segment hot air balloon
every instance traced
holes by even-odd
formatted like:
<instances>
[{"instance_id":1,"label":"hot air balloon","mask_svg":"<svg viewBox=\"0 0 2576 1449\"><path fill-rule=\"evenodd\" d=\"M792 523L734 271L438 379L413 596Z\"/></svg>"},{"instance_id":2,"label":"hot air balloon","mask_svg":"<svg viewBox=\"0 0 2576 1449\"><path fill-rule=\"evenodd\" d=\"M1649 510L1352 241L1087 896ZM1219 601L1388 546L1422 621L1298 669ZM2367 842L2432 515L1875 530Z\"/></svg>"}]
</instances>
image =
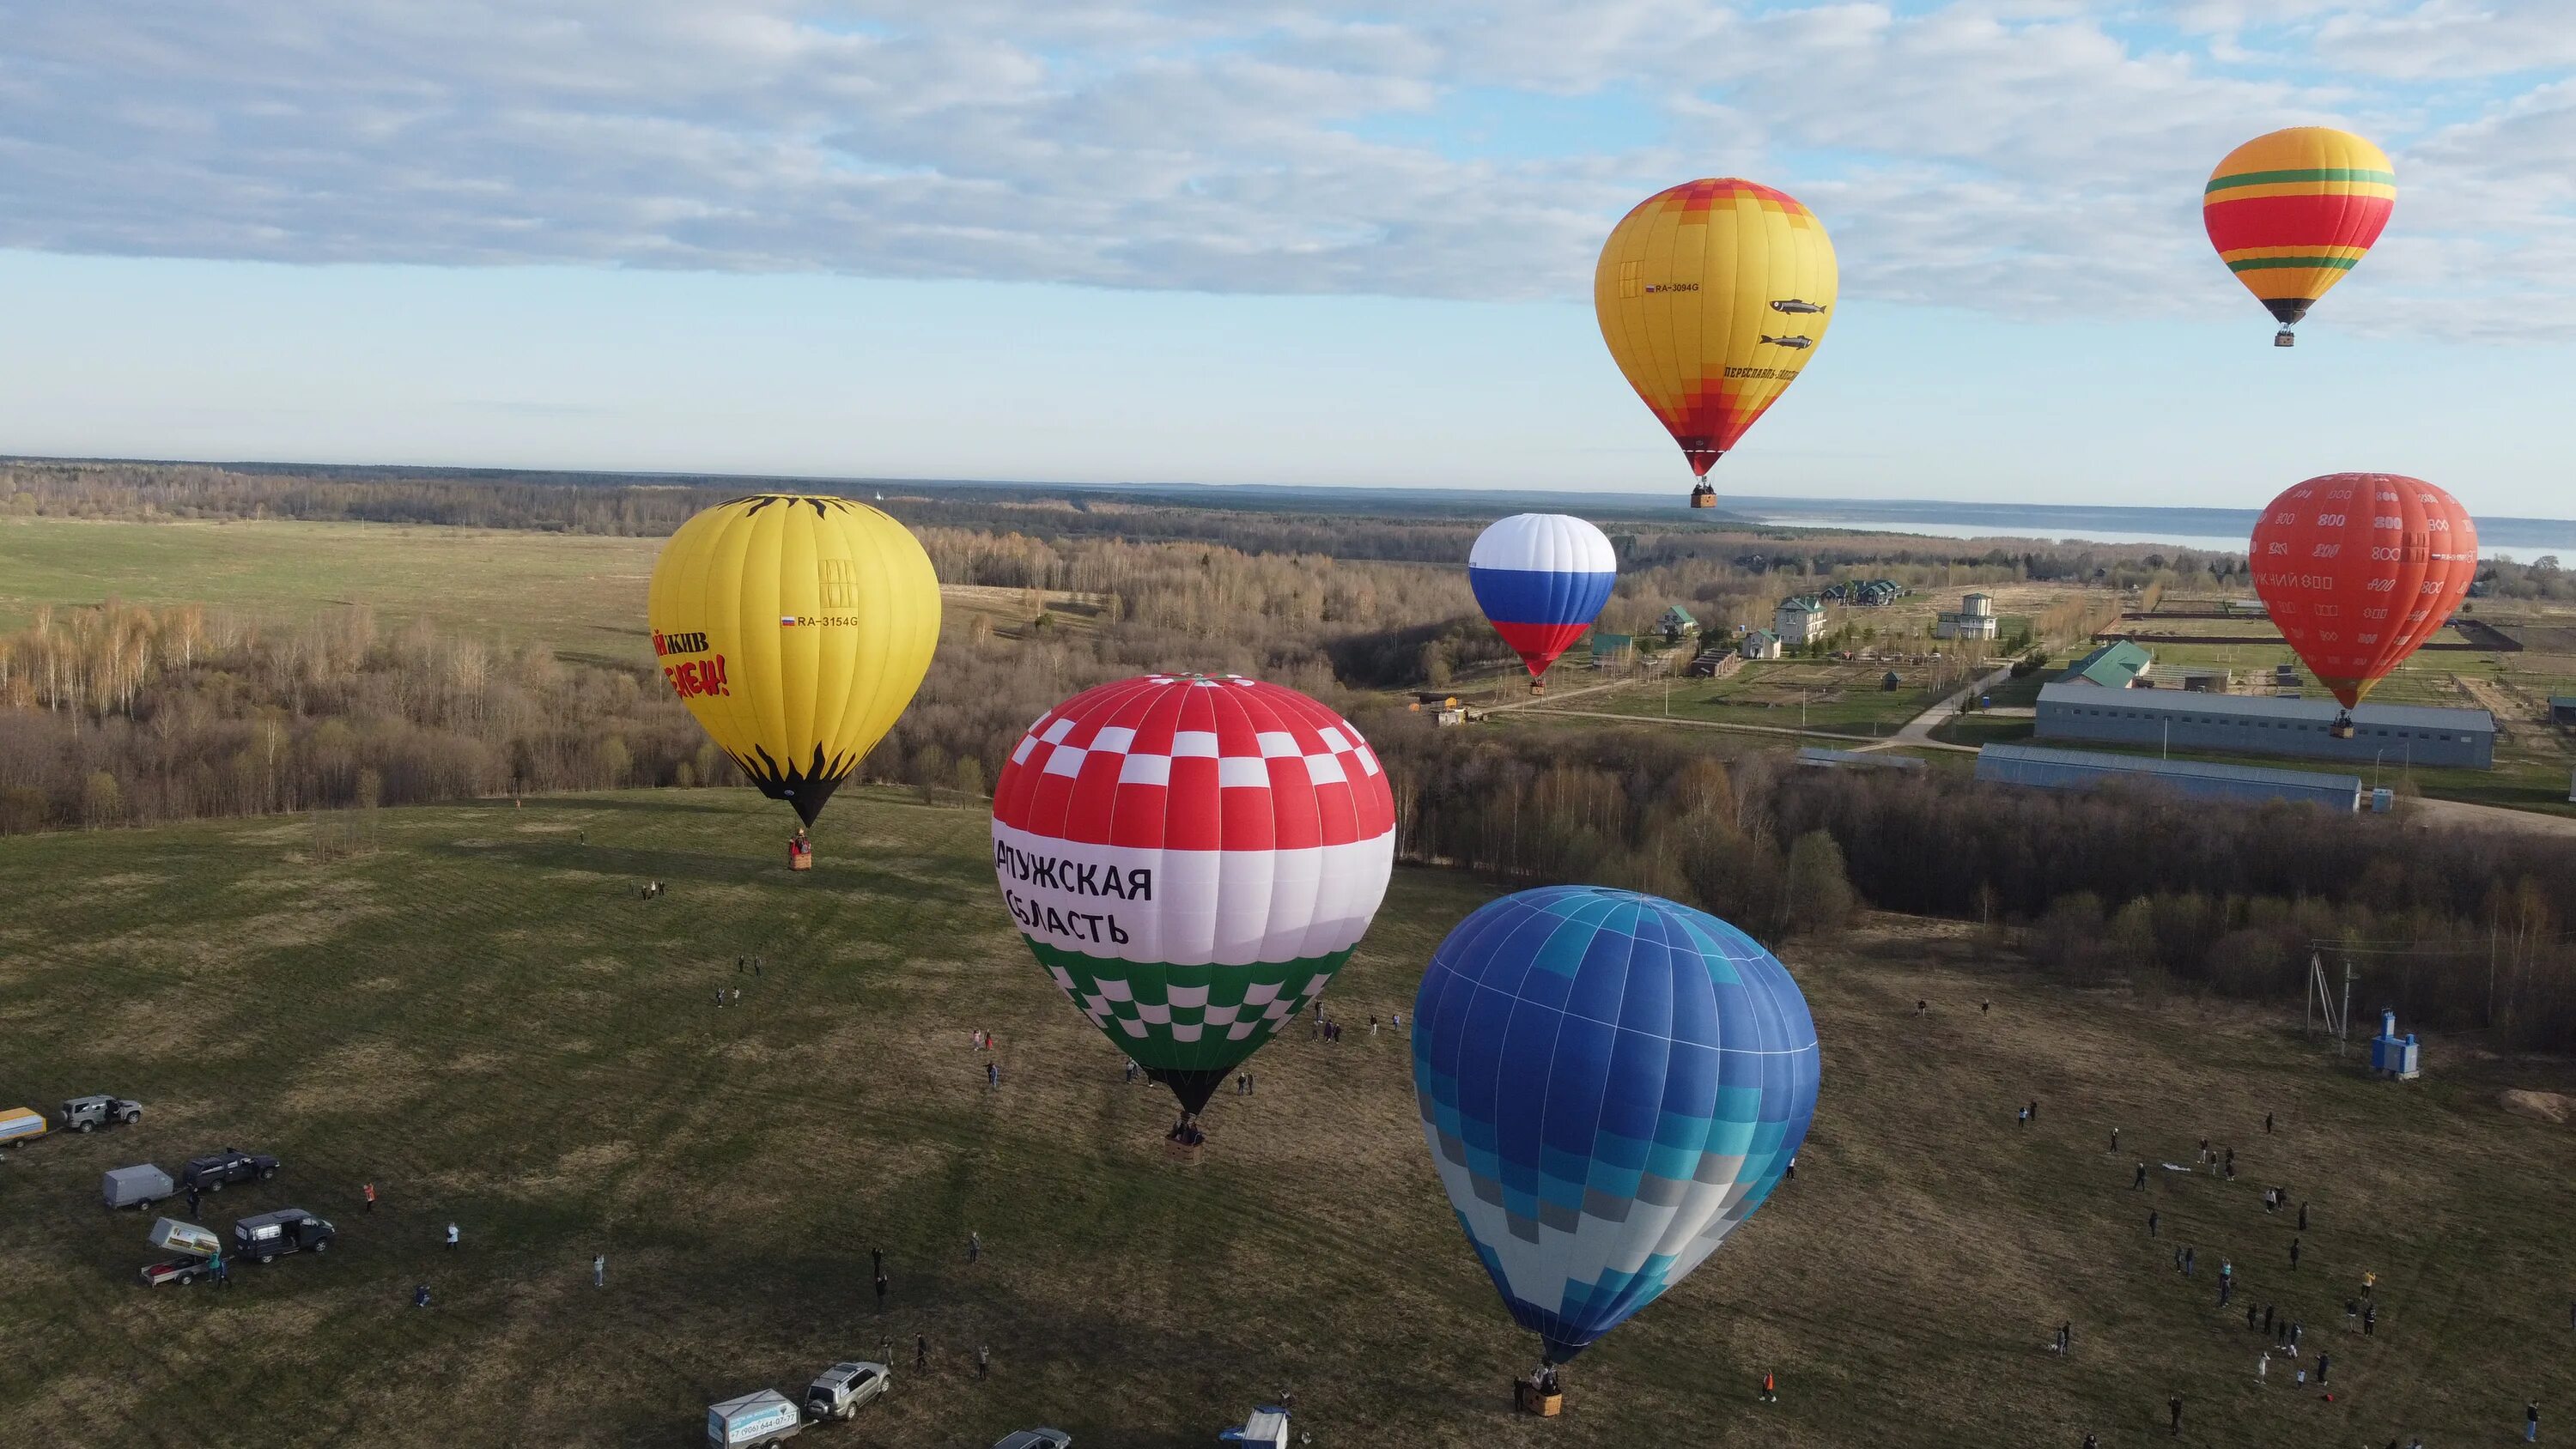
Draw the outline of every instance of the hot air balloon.
<instances>
[{"instance_id":1,"label":"hot air balloon","mask_svg":"<svg viewBox=\"0 0 2576 1449\"><path fill-rule=\"evenodd\" d=\"M1469 582L1480 606L1506 643L1522 658L1532 677L1531 692L1542 693L1545 669L1594 621L1615 583L1616 558L1609 540L1590 522L1561 514L1518 514L1499 521L1485 529L1470 550Z\"/></svg>"},{"instance_id":2,"label":"hot air balloon","mask_svg":"<svg viewBox=\"0 0 2576 1449\"><path fill-rule=\"evenodd\" d=\"M1327 707L1291 689L1230 675L1160 674L1101 685L1078 694L1033 723L1002 770L994 796L993 859L1003 901L1042 968L1100 1030L1181 1100L1186 1131L1218 1083L1323 991L1365 933L1385 893L1392 863L1394 810L1383 768L1357 730Z\"/></svg>"},{"instance_id":3,"label":"hot air balloon","mask_svg":"<svg viewBox=\"0 0 2576 1449\"><path fill-rule=\"evenodd\" d=\"M758 493L710 507L687 520L663 549L651 577L647 609L653 644L668 682L708 734L768 796L788 802L809 827L833 792L898 718L923 679L937 641L941 606L937 582L926 552L903 526L871 506L837 497ZM801 828L790 850L799 861L810 859Z\"/></svg>"},{"instance_id":4,"label":"hot air balloon","mask_svg":"<svg viewBox=\"0 0 2576 1449\"><path fill-rule=\"evenodd\" d=\"M1700 480L1692 492L1692 507L1714 506L1706 473L1797 377L1825 332L1837 294L1836 258L1825 228L1805 206L1784 193L1738 178L1695 180L1658 193L1638 205L1613 230L1596 265L1596 317L1612 356L1630 384L1673 436Z\"/></svg>"},{"instance_id":5,"label":"hot air balloon","mask_svg":"<svg viewBox=\"0 0 2576 1449\"><path fill-rule=\"evenodd\" d=\"M2345 708L2331 729L2338 738L2352 735L2350 711L2385 677L2449 621L2477 573L2476 525L2448 492L2422 480L2391 474L2346 473L2311 478L2286 490L2267 507L2253 530L2249 551L2255 586L2276 626L2316 677Z\"/></svg>"},{"instance_id":6,"label":"hot air balloon","mask_svg":"<svg viewBox=\"0 0 2576 1449\"><path fill-rule=\"evenodd\" d=\"M2239 146L2220 162L2204 189L2204 224L2212 244L2237 278L2281 323L2274 345L2294 345L2293 325L2366 254L2390 218L2396 194L2392 163L2374 144L2349 132L2323 127L2296 127L2269 133Z\"/></svg>"},{"instance_id":7,"label":"hot air balloon","mask_svg":"<svg viewBox=\"0 0 2576 1449\"><path fill-rule=\"evenodd\" d=\"M1471 1244L1518 1323L1541 1337L1547 1366L1566 1362L1693 1270L1769 1196L1805 1136L1818 1098L1820 1050L1804 997L1783 966L1751 938L1714 916L1652 896L1598 887L1561 886L1518 892L1469 915L1437 948L1418 992L1411 1040L1418 1104L1437 1172Z\"/></svg>"}]
</instances>

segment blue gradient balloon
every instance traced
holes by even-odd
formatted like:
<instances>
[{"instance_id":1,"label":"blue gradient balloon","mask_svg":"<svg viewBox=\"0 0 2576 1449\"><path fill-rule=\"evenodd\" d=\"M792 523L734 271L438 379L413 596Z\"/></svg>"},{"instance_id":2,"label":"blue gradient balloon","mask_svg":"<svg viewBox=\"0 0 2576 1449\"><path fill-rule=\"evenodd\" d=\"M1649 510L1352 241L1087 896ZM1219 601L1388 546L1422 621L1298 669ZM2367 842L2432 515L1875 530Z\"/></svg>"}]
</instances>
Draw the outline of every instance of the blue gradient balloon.
<instances>
[{"instance_id":1,"label":"blue gradient balloon","mask_svg":"<svg viewBox=\"0 0 2576 1449\"><path fill-rule=\"evenodd\" d=\"M1564 1363L1687 1275L1766 1200L1808 1131L1818 1094L1821 1056L1805 998L1780 961L1738 929L1706 913L1640 893L1596 887L1552 887L1505 896L1468 916L1437 949L1418 992L1412 1029L1415 1084L1426 1140L1462 1227L1516 1320L1542 1337L1549 1361Z\"/></svg>"}]
</instances>

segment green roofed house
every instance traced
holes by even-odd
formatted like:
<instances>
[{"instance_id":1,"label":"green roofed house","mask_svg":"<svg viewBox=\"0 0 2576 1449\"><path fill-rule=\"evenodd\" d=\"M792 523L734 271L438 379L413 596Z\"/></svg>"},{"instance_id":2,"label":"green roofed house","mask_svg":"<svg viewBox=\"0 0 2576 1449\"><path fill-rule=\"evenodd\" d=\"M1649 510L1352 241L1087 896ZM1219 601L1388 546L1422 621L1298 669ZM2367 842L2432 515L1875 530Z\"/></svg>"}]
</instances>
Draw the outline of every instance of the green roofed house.
<instances>
[{"instance_id":1,"label":"green roofed house","mask_svg":"<svg viewBox=\"0 0 2576 1449\"><path fill-rule=\"evenodd\" d=\"M1657 626L1668 642L1678 642L1681 638L1699 632L1701 625L1687 610L1677 604L1668 608L1658 619Z\"/></svg>"},{"instance_id":2,"label":"green roofed house","mask_svg":"<svg viewBox=\"0 0 2576 1449\"><path fill-rule=\"evenodd\" d=\"M2059 683L2092 685L2105 688L2122 689L2133 687L2151 671L2153 661L2150 652L2129 640L2118 640L2104 645L2079 659L2057 678Z\"/></svg>"},{"instance_id":3,"label":"green roofed house","mask_svg":"<svg viewBox=\"0 0 2576 1449\"><path fill-rule=\"evenodd\" d=\"M1607 633L1595 629L1590 636L1590 654L1593 667L1602 668L1626 662L1633 653L1634 641L1631 635Z\"/></svg>"},{"instance_id":4,"label":"green roofed house","mask_svg":"<svg viewBox=\"0 0 2576 1449\"><path fill-rule=\"evenodd\" d=\"M1775 660L1782 657L1782 640L1771 631L1757 629L1747 632L1739 646L1741 654L1749 660Z\"/></svg>"},{"instance_id":5,"label":"green roofed house","mask_svg":"<svg viewBox=\"0 0 2576 1449\"><path fill-rule=\"evenodd\" d=\"M2561 696L2553 695L2548 700L2551 722L2560 725L2576 725L2576 696Z\"/></svg>"}]
</instances>

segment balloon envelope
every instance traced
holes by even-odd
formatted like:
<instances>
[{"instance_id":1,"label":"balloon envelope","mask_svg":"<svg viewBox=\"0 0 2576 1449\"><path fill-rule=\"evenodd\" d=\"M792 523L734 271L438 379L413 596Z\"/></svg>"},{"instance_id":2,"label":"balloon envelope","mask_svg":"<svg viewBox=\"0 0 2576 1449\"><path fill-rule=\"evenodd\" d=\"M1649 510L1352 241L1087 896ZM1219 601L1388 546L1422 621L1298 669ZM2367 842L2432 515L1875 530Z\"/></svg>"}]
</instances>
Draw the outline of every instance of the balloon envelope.
<instances>
[{"instance_id":1,"label":"balloon envelope","mask_svg":"<svg viewBox=\"0 0 2576 1449\"><path fill-rule=\"evenodd\" d=\"M1565 515L1523 513L1498 521L1483 531L1471 549L1468 580L1481 608L1508 645L1518 653L1533 677L1542 673L1592 623L1609 596L1616 579L1616 556L1607 538L1590 522Z\"/></svg>"},{"instance_id":2,"label":"balloon envelope","mask_svg":"<svg viewBox=\"0 0 2576 1449\"><path fill-rule=\"evenodd\" d=\"M1695 474L1703 475L1788 388L1825 334L1839 285L1834 252L1824 227L1806 207L1786 194L1739 178L1687 182L1648 197L1614 228L1595 266L1596 315L1606 344L1624 376L1683 450Z\"/></svg>"},{"instance_id":3,"label":"balloon envelope","mask_svg":"<svg viewBox=\"0 0 2576 1449\"><path fill-rule=\"evenodd\" d=\"M864 504L837 497L765 494L731 500L694 514L671 538L655 563L648 595L648 622L665 677L699 723L768 796L788 801L809 826L837 786L900 716L926 674L938 637L941 601L932 565L917 540L894 519Z\"/></svg>"},{"instance_id":4,"label":"balloon envelope","mask_svg":"<svg viewBox=\"0 0 2576 1449\"><path fill-rule=\"evenodd\" d=\"M2475 524L2451 495L2433 484L2400 475L2347 473L2311 478L2285 491L2268 506L2254 529L2249 549L2255 586L2276 626L2319 681L2349 710L2449 620L2477 573Z\"/></svg>"},{"instance_id":5,"label":"balloon envelope","mask_svg":"<svg viewBox=\"0 0 2576 1449\"><path fill-rule=\"evenodd\" d=\"M1365 933L1383 897L1392 865L1394 810L1384 771L1358 731L1325 706L1291 689L1232 676L1156 675L1103 685L1077 695L1038 720L1017 745L996 786L992 835L997 885L1026 942L1057 985L1111 1040L1197 1112L1218 1083L1324 989Z\"/></svg>"},{"instance_id":6,"label":"balloon envelope","mask_svg":"<svg viewBox=\"0 0 2576 1449\"><path fill-rule=\"evenodd\" d=\"M1688 1274L1767 1198L1805 1136L1817 1101L1820 1059L1814 1027L1800 990L1772 954L1723 920L1657 897L1597 887L1551 887L1507 896L1472 913L1437 949L1417 995L1412 1036L1417 1101L1436 1168L1467 1236L1516 1320L1542 1337L1550 1361L1564 1362Z\"/></svg>"},{"instance_id":7,"label":"balloon envelope","mask_svg":"<svg viewBox=\"0 0 2576 1449\"><path fill-rule=\"evenodd\" d=\"M2387 156L2366 139L2331 127L2295 127L2267 134L2241 145L2220 162L2204 189L2204 225L2212 244L2241 283L2283 324L2294 324L2368 252L2391 216L2396 194L2393 167Z\"/></svg>"}]
</instances>

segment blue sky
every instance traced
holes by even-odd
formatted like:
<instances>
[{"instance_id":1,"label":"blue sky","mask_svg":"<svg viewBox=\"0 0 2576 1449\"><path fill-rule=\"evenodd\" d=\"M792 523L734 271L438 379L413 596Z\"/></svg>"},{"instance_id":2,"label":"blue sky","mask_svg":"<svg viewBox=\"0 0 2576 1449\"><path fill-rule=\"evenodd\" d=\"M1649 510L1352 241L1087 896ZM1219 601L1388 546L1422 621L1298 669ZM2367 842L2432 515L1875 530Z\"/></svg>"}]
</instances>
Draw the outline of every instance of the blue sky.
<instances>
[{"instance_id":1,"label":"blue sky","mask_svg":"<svg viewBox=\"0 0 2576 1449\"><path fill-rule=\"evenodd\" d=\"M1834 232L1845 278L1835 329L1797 387L1720 466L1720 487L1747 493L2253 505L2303 475L2356 467L2420 473L2487 513L2576 516L2557 446L2576 347L2576 24L2541 0L1932 0L1900 6L1427 0L1388 10L1329 3L681 3L159 0L103 9L0 0L0 278L11 333L0 366L0 452L1043 479L1504 486L1645 491L1686 481L1677 453L1611 367L1588 312L1588 272L1606 227L1642 194L1693 175L1744 174L1802 196ZM2198 184L2236 140L2301 121L2353 125L2393 153L2402 193L2390 234L2284 351L2199 235Z\"/></svg>"}]
</instances>

